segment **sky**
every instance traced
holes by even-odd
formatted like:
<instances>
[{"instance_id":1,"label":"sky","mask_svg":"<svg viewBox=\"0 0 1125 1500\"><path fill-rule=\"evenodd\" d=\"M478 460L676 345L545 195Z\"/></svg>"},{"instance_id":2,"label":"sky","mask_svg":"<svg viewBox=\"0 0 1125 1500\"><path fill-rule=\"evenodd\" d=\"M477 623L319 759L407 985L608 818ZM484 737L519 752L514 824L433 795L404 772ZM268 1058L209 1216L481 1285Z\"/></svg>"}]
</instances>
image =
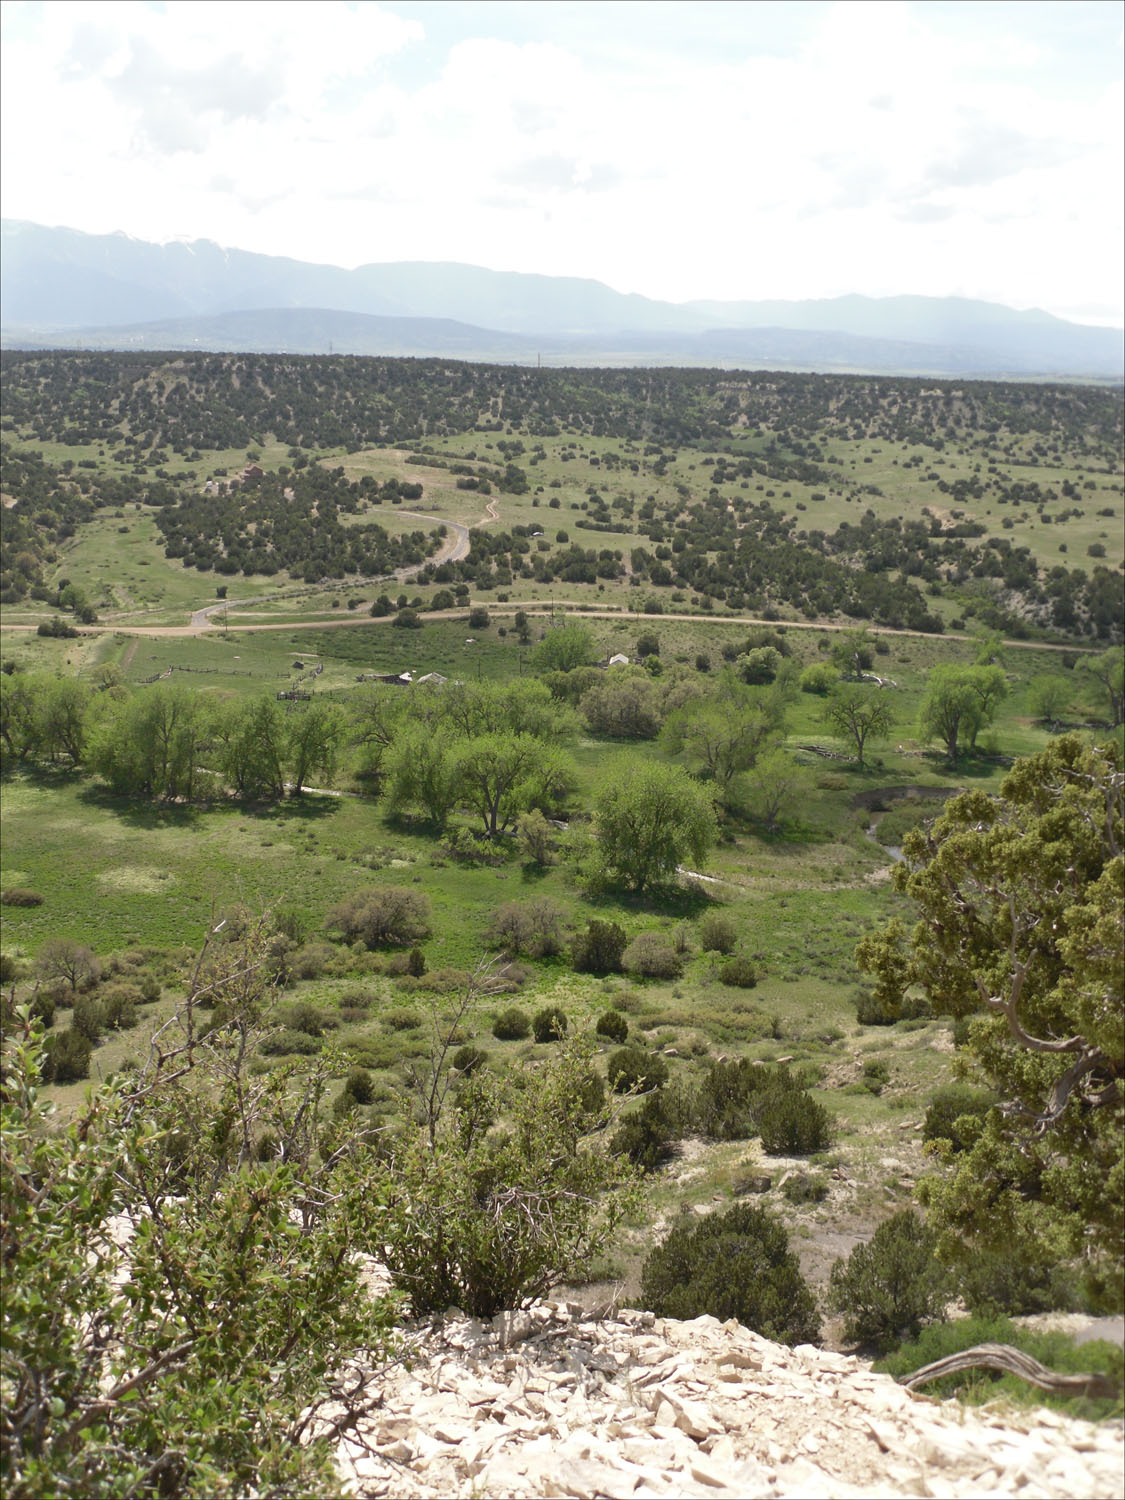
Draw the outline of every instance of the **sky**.
<instances>
[{"instance_id":1,"label":"sky","mask_svg":"<svg viewBox=\"0 0 1125 1500\"><path fill-rule=\"evenodd\" d=\"M4 1L0 58L0 206L5 217L158 241L182 238L343 266L394 260L459 261L498 269L595 278L619 290L674 301L917 294L977 297L1085 322L1120 325L1123 319L1123 7L1115 0L755 0L626 0L344 3L296 0Z\"/></svg>"}]
</instances>

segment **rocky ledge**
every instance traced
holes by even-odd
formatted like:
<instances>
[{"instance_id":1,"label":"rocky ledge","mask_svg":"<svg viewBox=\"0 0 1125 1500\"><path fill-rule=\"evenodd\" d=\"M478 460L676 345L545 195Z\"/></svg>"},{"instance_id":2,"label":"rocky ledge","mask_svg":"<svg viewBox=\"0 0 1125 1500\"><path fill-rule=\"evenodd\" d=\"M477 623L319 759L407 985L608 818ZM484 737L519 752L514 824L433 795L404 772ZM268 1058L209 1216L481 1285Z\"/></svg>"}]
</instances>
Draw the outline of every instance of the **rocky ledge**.
<instances>
[{"instance_id":1,"label":"rocky ledge","mask_svg":"<svg viewBox=\"0 0 1125 1500\"><path fill-rule=\"evenodd\" d=\"M355 1497L622 1497L793 1497L922 1496L1119 1497L1125 1462L1121 1424L1079 1424L1049 1411L973 1410L911 1394L858 1359L803 1346L791 1349L770 1342L737 1323L705 1317L683 1322L625 1309L597 1319L570 1304L546 1302L485 1322L455 1314L409 1334L409 1358L381 1375L378 1405L337 1450L344 1490Z\"/></svg>"}]
</instances>

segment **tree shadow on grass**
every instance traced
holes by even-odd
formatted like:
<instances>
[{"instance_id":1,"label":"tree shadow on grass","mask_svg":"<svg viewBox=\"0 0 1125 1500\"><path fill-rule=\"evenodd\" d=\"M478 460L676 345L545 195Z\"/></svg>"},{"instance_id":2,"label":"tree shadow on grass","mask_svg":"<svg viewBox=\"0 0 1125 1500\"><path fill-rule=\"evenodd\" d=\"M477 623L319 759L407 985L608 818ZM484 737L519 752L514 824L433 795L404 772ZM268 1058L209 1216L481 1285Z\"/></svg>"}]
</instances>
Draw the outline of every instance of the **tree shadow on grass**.
<instances>
[{"instance_id":1,"label":"tree shadow on grass","mask_svg":"<svg viewBox=\"0 0 1125 1500\"><path fill-rule=\"evenodd\" d=\"M1015 757L996 754L976 754L967 752L959 756L956 762L951 762L948 757L940 752L929 752L923 757L935 774L967 780L995 780L998 774L1006 774L1014 763Z\"/></svg>"},{"instance_id":2,"label":"tree shadow on grass","mask_svg":"<svg viewBox=\"0 0 1125 1500\"><path fill-rule=\"evenodd\" d=\"M621 911L674 917L681 920L699 917L711 907L714 897L703 884L686 877L683 884L655 886L640 893L623 887L601 882L587 891L587 903L598 908L610 908Z\"/></svg>"},{"instance_id":3,"label":"tree shadow on grass","mask_svg":"<svg viewBox=\"0 0 1125 1500\"><path fill-rule=\"evenodd\" d=\"M86 785L78 794L80 800L88 806L113 815L130 826L144 829L191 828L197 825L203 808L199 805L132 798L113 793L100 785Z\"/></svg>"},{"instance_id":4,"label":"tree shadow on grass","mask_svg":"<svg viewBox=\"0 0 1125 1500\"><path fill-rule=\"evenodd\" d=\"M7 761L0 772L0 784L15 786L22 782L41 789L58 790L74 786L82 782L83 774L78 768L38 763L26 763L18 761Z\"/></svg>"},{"instance_id":5,"label":"tree shadow on grass","mask_svg":"<svg viewBox=\"0 0 1125 1500\"><path fill-rule=\"evenodd\" d=\"M194 828L204 814L219 811L232 812L246 818L284 819L305 826L320 825L339 809L334 798L286 798L282 801L240 802L224 798L190 803L126 797L98 785L86 785L78 793L79 799L90 807L109 812L131 826L141 828Z\"/></svg>"}]
</instances>

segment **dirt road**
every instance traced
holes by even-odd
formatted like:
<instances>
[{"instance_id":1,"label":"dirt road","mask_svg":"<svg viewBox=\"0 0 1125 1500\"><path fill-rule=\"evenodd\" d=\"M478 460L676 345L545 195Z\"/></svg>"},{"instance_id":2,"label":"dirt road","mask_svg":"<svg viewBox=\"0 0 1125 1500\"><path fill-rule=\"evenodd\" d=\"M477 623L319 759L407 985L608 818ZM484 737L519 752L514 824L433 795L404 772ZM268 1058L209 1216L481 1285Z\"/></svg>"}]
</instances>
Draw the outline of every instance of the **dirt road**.
<instances>
[{"instance_id":1,"label":"dirt road","mask_svg":"<svg viewBox=\"0 0 1125 1500\"><path fill-rule=\"evenodd\" d=\"M574 612L567 619L607 619L643 622L657 627L662 622L706 623L738 627L761 627L836 632L858 628L852 623L767 620L759 617L736 615L711 616L685 613L666 613L656 616L638 611L619 609L591 609L579 600L518 601L499 606L489 601L488 608L492 616L506 618L521 610L536 618L548 617L562 610ZM358 628L392 623L395 616L326 619L251 623L234 619L225 624L212 618L216 612L239 607L238 601L221 601L193 612L190 623L183 626L144 626L109 620L81 628L80 635L115 633L143 638L177 638L199 636L215 630L227 630L233 633ZM952 632L939 636L916 631L868 626L872 635L950 641L970 640L974 637ZM1091 653L1100 648L1017 640L1002 641L1003 648ZM454 609L426 612L426 620L456 619L465 617L466 605ZM13 632L33 633L37 627L32 624L15 624L2 627Z\"/></svg>"}]
</instances>

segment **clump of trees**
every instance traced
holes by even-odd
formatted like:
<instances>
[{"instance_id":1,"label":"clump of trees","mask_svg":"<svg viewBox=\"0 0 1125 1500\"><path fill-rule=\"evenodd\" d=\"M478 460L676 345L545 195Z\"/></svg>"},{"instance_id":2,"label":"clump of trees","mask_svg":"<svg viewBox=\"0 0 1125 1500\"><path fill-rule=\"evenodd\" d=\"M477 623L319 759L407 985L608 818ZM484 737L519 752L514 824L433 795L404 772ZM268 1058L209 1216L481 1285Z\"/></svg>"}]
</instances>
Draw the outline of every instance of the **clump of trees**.
<instances>
[{"instance_id":1,"label":"clump of trees","mask_svg":"<svg viewBox=\"0 0 1125 1500\"><path fill-rule=\"evenodd\" d=\"M357 1142L323 1135L327 1075L320 1059L279 1074L269 1087L248 1088L245 1068L268 1017L262 1008L269 989L259 930L234 944L214 940L197 966L188 1007L141 1071L98 1089L63 1130L39 1093L44 1039L31 1021L8 1028L5 1039L0 1167L3 1178L2 1240L5 1268L3 1466L7 1493L30 1496L48 1489L79 1493L332 1493L334 1435L371 1399L368 1377L332 1378L358 1346L372 1349L375 1365L391 1345L392 1307L364 1296L353 1256L368 1192ZM193 1007L205 983L223 1017L204 1037ZM269 1134L279 1142L276 1159L259 1166L257 1146ZM329 1401L339 1404L318 1433L318 1423Z\"/></svg>"},{"instance_id":2,"label":"clump of trees","mask_svg":"<svg viewBox=\"0 0 1125 1500\"><path fill-rule=\"evenodd\" d=\"M532 1073L495 1077L476 1048L457 1048L457 1026L490 985L478 975L468 980L448 1022L435 1014L429 1061L417 1069L394 1138L378 1145L364 1114L375 1098L372 1076L302 1030L315 1049L262 1073L254 1060L276 1035L277 935L270 920L251 918L214 929L191 967L185 1006L164 1025L145 1065L94 1091L69 1126L60 1130L39 1093L44 1064L43 1030L26 1011L5 1019L3 1067L0 1242L5 1263L3 1467L7 1493L127 1493L331 1495L338 1484L332 1457L339 1436L376 1402L380 1359L391 1355L400 1298L371 1299L360 1285L360 1249L379 1256L417 1314L457 1305L481 1317L516 1306L583 1272L637 1202L631 1165L604 1145L610 1116L588 1041L560 1041ZM355 1349L368 1351L366 1371L351 1368ZM332 1080L344 1074L344 1089L332 1100Z\"/></svg>"}]
</instances>

